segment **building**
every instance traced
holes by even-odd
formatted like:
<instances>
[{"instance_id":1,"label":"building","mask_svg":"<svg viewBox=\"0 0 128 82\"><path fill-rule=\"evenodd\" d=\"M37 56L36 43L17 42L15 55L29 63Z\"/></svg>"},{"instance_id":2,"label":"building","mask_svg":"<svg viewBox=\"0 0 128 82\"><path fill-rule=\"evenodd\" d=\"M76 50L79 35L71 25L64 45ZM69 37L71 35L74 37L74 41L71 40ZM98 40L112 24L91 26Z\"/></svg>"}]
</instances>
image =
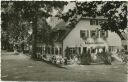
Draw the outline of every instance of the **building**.
<instances>
[{"instance_id":1,"label":"building","mask_svg":"<svg viewBox=\"0 0 128 82\"><path fill-rule=\"evenodd\" d=\"M89 53L97 53L103 51L109 51L107 50L114 52L112 51L117 52L121 47L121 40L119 36L116 33L108 31L104 31L100 29L100 23L104 21L106 21L107 20L101 17L96 17L98 18L82 18L77 24L74 28L70 27L67 26L67 23L62 20L53 28L52 37L54 42L53 46L51 46L47 47L47 52L45 48L45 46L43 49L45 53L50 54L62 55L61 56L65 57L65 52L67 48L69 49L69 53L73 55L74 54L82 54L84 52L88 52L89 50Z\"/></svg>"},{"instance_id":2,"label":"building","mask_svg":"<svg viewBox=\"0 0 128 82\"><path fill-rule=\"evenodd\" d=\"M128 51L128 29L127 27L123 33L122 31L122 34L124 38L123 40L122 38L122 45L125 51Z\"/></svg>"}]
</instances>

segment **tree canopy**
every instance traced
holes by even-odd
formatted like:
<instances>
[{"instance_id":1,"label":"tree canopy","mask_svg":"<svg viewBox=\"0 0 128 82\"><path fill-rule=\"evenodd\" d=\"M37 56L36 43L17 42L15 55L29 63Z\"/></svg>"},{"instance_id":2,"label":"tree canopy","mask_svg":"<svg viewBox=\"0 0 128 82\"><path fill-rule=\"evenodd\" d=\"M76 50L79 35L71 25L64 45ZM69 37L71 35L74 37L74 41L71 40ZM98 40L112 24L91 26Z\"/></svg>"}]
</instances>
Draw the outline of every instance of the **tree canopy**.
<instances>
[{"instance_id":1,"label":"tree canopy","mask_svg":"<svg viewBox=\"0 0 128 82\"><path fill-rule=\"evenodd\" d=\"M60 15L59 16L66 21L69 21L71 26L75 26L82 17L91 17L95 18L97 16L102 16L107 19L107 21L102 23L101 26L102 29L105 30L109 30L117 33L117 35L118 33L120 37L123 38L121 34L121 31L125 29L126 27L127 29L127 2L123 1L98 1L82 2L76 1L71 3L75 3L75 8L71 10L70 8L69 11L66 13L64 13Z\"/></svg>"},{"instance_id":2,"label":"tree canopy","mask_svg":"<svg viewBox=\"0 0 128 82\"><path fill-rule=\"evenodd\" d=\"M28 24L29 25L31 24L33 32L32 34L33 38L32 44L33 48L32 53L33 55L31 56L35 57L36 55L35 56L36 48L36 40L37 32L38 22L38 18L44 17L45 18L50 17L48 16L52 16L52 12L54 8L55 9L59 11L59 10L63 9L64 5L68 4L66 3L68 2L58 1L2 1L1 4L2 11L1 15L2 23L2 29L3 31L7 31L9 36L10 34L12 35L11 38L13 37L14 40L19 40L19 36L18 35L23 35L24 37L25 33L24 35L23 31L28 30L27 27L22 26L25 24L26 25ZM47 32L46 30L45 32ZM22 38L21 40L23 40ZM17 36L17 39L16 37Z\"/></svg>"},{"instance_id":3,"label":"tree canopy","mask_svg":"<svg viewBox=\"0 0 128 82\"><path fill-rule=\"evenodd\" d=\"M49 36L50 28L45 22L46 18L52 16L52 13L54 9L61 13L61 10L63 10L65 4L66 6L68 2L67 2L61 1L2 1L1 4L1 10L2 10L1 14L2 26L1 24L3 36L9 38L10 42L15 43L19 42L23 42L28 36L28 30L31 28L33 30L32 37L33 53L31 54L35 54L36 48L37 27L41 26L43 29L43 34L47 36L43 36L47 39L42 41L48 42L46 41L50 39L45 37L47 37ZM63 19L65 20L63 21L67 21L69 22L69 26L74 27L79 21L82 17L91 17L95 18L97 16L102 16L106 18L108 20L101 24L101 28L105 30L109 30L117 33L122 39L121 32L121 31L127 28L127 3L124 1L95 1L85 2L75 1L73 2L69 2L70 3L75 3L75 8L73 9L68 9L70 10L66 13L61 14L58 16ZM45 25L41 23L39 25L38 19L42 18L43 16L43 21L41 21L45 23ZM48 27L47 29L45 26L46 24Z\"/></svg>"}]
</instances>

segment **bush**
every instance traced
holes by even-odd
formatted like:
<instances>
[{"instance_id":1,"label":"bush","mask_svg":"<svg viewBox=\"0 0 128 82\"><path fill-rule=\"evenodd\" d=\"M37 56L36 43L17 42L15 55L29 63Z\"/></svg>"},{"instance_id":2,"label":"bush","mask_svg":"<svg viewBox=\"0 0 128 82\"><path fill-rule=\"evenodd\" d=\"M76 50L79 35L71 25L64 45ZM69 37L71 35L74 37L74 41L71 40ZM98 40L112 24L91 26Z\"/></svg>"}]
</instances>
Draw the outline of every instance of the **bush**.
<instances>
[{"instance_id":1,"label":"bush","mask_svg":"<svg viewBox=\"0 0 128 82\"><path fill-rule=\"evenodd\" d=\"M107 65L111 65L112 59L111 55L113 55L109 52L103 52L100 54L104 57L102 57L105 64Z\"/></svg>"},{"instance_id":2,"label":"bush","mask_svg":"<svg viewBox=\"0 0 128 82\"><path fill-rule=\"evenodd\" d=\"M85 53L87 54L82 54L81 59L81 64L84 65L90 65L91 63L91 57L89 53Z\"/></svg>"}]
</instances>

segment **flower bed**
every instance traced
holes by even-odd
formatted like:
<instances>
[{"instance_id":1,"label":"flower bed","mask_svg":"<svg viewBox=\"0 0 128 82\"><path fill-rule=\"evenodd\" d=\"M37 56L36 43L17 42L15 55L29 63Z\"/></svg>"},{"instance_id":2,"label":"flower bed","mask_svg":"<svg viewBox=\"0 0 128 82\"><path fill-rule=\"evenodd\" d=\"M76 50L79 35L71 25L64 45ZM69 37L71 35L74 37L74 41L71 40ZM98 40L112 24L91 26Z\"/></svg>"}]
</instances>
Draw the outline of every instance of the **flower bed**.
<instances>
[{"instance_id":1,"label":"flower bed","mask_svg":"<svg viewBox=\"0 0 128 82\"><path fill-rule=\"evenodd\" d=\"M59 65L63 65L64 63L64 58L62 56L58 55L52 55L46 54L48 55L43 55L41 56L43 60L44 60L53 64Z\"/></svg>"}]
</instances>

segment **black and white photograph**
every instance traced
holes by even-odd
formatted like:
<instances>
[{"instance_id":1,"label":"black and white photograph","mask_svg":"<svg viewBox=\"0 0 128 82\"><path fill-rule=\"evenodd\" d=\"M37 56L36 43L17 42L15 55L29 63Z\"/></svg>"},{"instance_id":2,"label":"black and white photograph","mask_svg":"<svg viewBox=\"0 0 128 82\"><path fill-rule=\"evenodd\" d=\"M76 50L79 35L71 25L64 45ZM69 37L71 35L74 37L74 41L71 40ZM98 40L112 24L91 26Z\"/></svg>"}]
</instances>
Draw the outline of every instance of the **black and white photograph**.
<instances>
[{"instance_id":1,"label":"black and white photograph","mask_svg":"<svg viewBox=\"0 0 128 82\"><path fill-rule=\"evenodd\" d=\"M62 0L57 1L57 0L50 1L32 0L19 0L21 1L15 0L2 0L1 3L1 64L1 81L42 81L46 82L50 81L59 82L76 82L80 81L87 82L128 82L128 28L127 21L128 23L127 17L128 19L127 11L128 1L101 1L103 0L98 1L88 0L84 1L74 0L70 1Z\"/></svg>"}]
</instances>

